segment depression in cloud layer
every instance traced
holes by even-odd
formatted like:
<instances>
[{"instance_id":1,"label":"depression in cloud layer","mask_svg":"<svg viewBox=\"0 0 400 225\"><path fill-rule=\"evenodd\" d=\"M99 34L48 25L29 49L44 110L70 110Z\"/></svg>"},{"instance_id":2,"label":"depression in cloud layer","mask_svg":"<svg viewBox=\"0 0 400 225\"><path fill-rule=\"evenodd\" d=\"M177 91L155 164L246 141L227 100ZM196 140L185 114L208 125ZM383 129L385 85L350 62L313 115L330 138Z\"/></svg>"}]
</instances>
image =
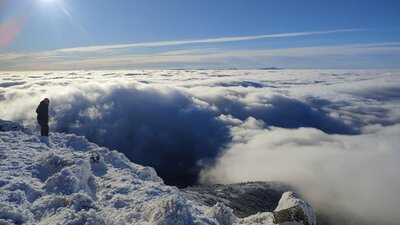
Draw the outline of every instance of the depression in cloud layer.
<instances>
[{"instance_id":1,"label":"depression in cloud layer","mask_svg":"<svg viewBox=\"0 0 400 225\"><path fill-rule=\"evenodd\" d=\"M265 180L277 180L291 183L310 201L321 214L338 223L342 220L349 222L348 217L361 224L367 221L373 224L396 224L396 212L400 205L400 177L397 172L400 168L399 136L400 110L399 70L284 70L278 71L256 70L138 70L130 71L20 72L2 72L0 79L0 118L20 122L33 129L36 125L34 109L42 98L50 97L51 130L84 135L93 142L121 151L132 161L154 167L166 183L181 186L191 185L199 182L226 183Z\"/></svg>"}]
</instances>

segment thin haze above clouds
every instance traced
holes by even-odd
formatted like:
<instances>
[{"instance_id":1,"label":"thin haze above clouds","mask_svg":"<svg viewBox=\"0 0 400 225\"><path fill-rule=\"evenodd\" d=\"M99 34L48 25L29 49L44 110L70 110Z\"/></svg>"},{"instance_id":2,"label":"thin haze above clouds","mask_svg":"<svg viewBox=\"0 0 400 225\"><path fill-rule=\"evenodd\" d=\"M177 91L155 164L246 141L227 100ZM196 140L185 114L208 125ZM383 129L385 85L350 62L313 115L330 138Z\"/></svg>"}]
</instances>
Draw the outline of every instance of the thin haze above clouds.
<instances>
[{"instance_id":1,"label":"thin haze above clouds","mask_svg":"<svg viewBox=\"0 0 400 225\"><path fill-rule=\"evenodd\" d=\"M232 42L254 40L260 39L277 38L293 37L314 35L323 34L328 34L346 32L352 32L366 30L364 29L342 29L340 30L319 31L309 32L298 32L290 33L270 34L250 36L228 37L218 38L214 38L191 40L180 40L172 41L150 42L136 43L130 44L108 45L95 46L72 48L60 49L52 52L97 52L108 51L118 49L122 49L144 47L151 47L170 46L183 45L205 43L213 43Z\"/></svg>"},{"instance_id":2,"label":"thin haze above clouds","mask_svg":"<svg viewBox=\"0 0 400 225\"><path fill-rule=\"evenodd\" d=\"M341 29L339 30L331 30L307 32L281 33L260 35L200 39L192 40L182 40L109 45L104 45L58 49L49 51L33 52L17 52L0 54L0 65L3 70L59 70L82 69L107 69L130 68L258 68L270 66L289 68L392 68L399 64L400 44L397 42L359 43L327 45L295 46L289 47L252 49L229 47L220 44L232 42L242 42L261 39L293 38L320 35L327 35L339 33L350 33L366 31L368 29ZM376 65L376 56L387 59ZM160 47L169 47L164 49Z\"/></svg>"},{"instance_id":3,"label":"thin haze above clouds","mask_svg":"<svg viewBox=\"0 0 400 225\"><path fill-rule=\"evenodd\" d=\"M84 135L91 141L124 152L132 161L155 167L166 183L182 186L192 185L197 182L226 183L265 180L280 180L294 185L314 206L318 212L337 223L374 224L396 224L400 198L400 178L398 174L400 162L399 142L400 128L400 83L398 70L278 70L274 71L252 70L136 70L128 71L24 72L0 72L0 118L18 121L33 129L36 125L34 109L43 97L51 98L51 127L53 131L68 132Z\"/></svg>"}]
</instances>

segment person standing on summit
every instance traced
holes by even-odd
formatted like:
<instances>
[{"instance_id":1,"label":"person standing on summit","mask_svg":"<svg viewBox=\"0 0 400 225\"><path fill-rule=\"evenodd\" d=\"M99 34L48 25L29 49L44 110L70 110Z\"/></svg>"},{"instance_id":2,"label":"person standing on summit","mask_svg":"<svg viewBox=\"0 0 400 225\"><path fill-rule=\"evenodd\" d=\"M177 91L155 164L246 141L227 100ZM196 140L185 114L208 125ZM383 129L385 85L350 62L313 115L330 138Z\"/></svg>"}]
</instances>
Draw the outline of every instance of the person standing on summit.
<instances>
[{"instance_id":1,"label":"person standing on summit","mask_svg":"<svg viewBox=\"0 0 400 225\"><path fill-rule=\"evenodd\" d=\"M48 98L44 98L46 99L42 100L36 110L37 116L37 120L41 128L41 136L48 136L49 134L49 128L48 123L49 121L48 108L50 101Z\"/></svg>"}]
</instances>

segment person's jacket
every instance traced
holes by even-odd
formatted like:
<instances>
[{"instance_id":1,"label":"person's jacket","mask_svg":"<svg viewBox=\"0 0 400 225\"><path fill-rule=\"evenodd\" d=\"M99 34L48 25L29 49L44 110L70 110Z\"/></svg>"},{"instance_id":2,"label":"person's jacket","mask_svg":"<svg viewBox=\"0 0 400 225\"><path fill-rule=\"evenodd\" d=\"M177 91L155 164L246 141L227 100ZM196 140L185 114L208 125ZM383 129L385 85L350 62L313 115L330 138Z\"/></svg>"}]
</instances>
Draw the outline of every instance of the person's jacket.
<instances>
[{"instance_id":1,"label":"person's jacket","mask_svg":"<svg viewBox=\"0 0 400 225\"><path fill-rule=\"evenodd\" d=\"M43 101L42 100L36 110L37 116L37 120L41 120L48 121L49 118L48 113L48 104L47 104Z\"/></svg>"}]
</instances>

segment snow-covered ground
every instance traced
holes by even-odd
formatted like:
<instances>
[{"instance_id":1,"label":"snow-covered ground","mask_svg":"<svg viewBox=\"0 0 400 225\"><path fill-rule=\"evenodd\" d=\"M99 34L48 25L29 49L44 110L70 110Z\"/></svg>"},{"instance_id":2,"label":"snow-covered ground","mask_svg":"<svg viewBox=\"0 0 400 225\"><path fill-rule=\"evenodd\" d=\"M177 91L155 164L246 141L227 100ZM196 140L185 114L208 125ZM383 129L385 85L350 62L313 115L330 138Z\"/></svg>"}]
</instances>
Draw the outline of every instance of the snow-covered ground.
<instances>
[{"instance_id":1,"label":"snow-covered ground","mask_svg":"<svg viewBox=\"0 0 400 225\"><path fill-rule=\"evenodd\" d=\"M148 224L182 225L189 224L276 224L273 222L294 221L290 224L315 224L315 218L312 207L291 192L284 193L275 212L265 212L240 219L233 214L233 210L220 203L210 206L189 199L178 188L164 185L162 179L157 176L154 168L146 167L132 163L121 153L97 145L89 142L84 138L76 135L53 132L50 138L37 136L27 131L17 131L18 126L0 120L0 125L3 130L0 134L0 224L36 224L103 225ZM299 219L298 214L304 216Z\"/></svg>"}]
</instances>

